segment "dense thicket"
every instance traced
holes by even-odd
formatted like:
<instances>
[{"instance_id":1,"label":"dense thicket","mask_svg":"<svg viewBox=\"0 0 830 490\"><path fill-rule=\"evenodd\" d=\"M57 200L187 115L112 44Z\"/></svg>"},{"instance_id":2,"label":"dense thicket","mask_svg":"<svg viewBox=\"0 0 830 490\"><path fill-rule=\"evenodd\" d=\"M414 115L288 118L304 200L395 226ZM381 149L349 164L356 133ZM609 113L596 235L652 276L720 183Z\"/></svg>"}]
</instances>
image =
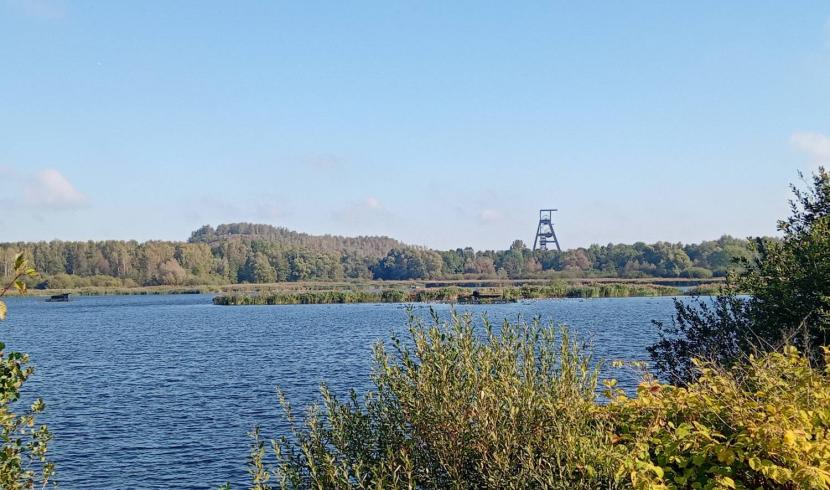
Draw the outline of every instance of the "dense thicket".
<instances>
[{"instance_id":1,"label":"dense thicket","mask_svg":"<svg viewBox=\"0 0 830 490\"><path fill-rule=\"evenodd\" d=\"M656 277L683 277L702 278L724 275L736 258L752 258L748 241L725 236L717 240L687 245L668 242L600 245L564 251L531 251L518 239L504 251L476 251L471 248L441 251L406 245L389 237L368 237L314 236L268 225L237 223L203 227L195 231L187 242L153 241L111 241L12 243L0 243L0 276L5 277L10 274L12 257L22 250L42 274L41 287L60 288L92 286L178 285L249 283L314 280L371 279L395 280L448 278L465 276L514 278L560 276Z\"/></svg>"}]
</instances>

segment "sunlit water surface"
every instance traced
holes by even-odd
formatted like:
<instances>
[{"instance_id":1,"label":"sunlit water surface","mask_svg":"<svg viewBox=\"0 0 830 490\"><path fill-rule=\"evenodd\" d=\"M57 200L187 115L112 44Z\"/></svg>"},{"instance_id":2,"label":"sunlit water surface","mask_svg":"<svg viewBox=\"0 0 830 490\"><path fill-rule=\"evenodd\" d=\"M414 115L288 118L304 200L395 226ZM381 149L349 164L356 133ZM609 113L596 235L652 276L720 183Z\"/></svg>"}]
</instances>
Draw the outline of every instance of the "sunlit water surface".
<instances>
[{"instance_id":1,"label":"sunlit water surface","mask_svg":"<svg viewBox=\"0 0 830 490\"><path fill-rule=\"evenodd\" d=\"M47 303L41 298L10 298L10 318L0 326L0 337L10 350L29 352L37 373L25 387L26 400L41 396L49 407L39 420L48 423L55 437L51 449L61 487L68 489L98 488L214 488L227 481L241 489L246 481L247 433L258 423L270 439L286 430L273 388L280 385L296 408L318 400L318 385L325 380L336 393L346 393L349 388L368 390L372 343L405 331L406 311L401 305L382 304L221 307L212 305L210 295L120 296L74 298L70 303ZM479 315L486 312L492 321L538 316L567 324L591 342L597 358L636 360L648 359L645 347L656 339L651 320L670 320L673 310L671 298L579 299L544 300L513 304L464 306L457 309ZM629 389L636 385L636 375L627 371L610 373ZM450 306L438 304L431 306L446 317ZM417 315L427 316L429 306L419 305L414 309Z\"/></svg>"}]
</instances>

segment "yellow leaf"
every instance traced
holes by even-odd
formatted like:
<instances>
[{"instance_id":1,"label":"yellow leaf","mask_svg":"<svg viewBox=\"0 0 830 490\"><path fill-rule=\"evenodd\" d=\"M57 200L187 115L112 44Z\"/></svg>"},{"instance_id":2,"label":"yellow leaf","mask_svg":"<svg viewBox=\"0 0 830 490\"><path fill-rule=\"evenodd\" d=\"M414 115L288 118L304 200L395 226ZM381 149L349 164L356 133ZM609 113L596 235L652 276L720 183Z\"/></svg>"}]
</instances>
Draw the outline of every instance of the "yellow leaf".
<instances>
[{"instance_id":1,"label":"yellow leaf","mask_svg":"<svg viewBox=\"0 0 830 490\"><path fill-rule=\"evenodd\" d=\"M736 488L736 486L735 481L731 478L727 476L723 476L721 479L720 483L724 486L728 488Z\"/></svg>"},{"instance_id":2,"label":"yellow leaf","mask_svg":"<svg viewBox=\"0 0 830 490\"><path fill-rule=\"evenodd\" d=\"M6 319L7 309L6 305L4 302L0 301L0 321L4 320Z\"/></svg>"}]
</instances>

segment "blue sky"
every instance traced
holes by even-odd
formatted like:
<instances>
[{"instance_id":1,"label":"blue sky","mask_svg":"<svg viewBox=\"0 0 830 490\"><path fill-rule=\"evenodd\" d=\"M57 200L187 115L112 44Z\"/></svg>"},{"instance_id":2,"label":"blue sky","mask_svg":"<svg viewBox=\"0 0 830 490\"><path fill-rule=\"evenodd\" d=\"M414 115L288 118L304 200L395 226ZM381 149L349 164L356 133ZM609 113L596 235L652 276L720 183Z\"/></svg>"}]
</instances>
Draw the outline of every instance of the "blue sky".
<instances>
[{"instance_id":1,"label":"blue sky","mask_svg":"<svg viewBox=\"0 0 830 490\"><path fill-rule=\"evenodd\" d=\"M557 226L563 247L644 240L697 241L727 234L738 236L774 234L776 220L787 213L788 183L830 158L830 3L824 1L566 2L277 2L0 0L0 241L59 239L186 239L198 225L237 221L269 223L311 233L381 234L432 247L506 248L515 237L531 242L540 207L559 207Z\"/></svg>"}]
</instances>

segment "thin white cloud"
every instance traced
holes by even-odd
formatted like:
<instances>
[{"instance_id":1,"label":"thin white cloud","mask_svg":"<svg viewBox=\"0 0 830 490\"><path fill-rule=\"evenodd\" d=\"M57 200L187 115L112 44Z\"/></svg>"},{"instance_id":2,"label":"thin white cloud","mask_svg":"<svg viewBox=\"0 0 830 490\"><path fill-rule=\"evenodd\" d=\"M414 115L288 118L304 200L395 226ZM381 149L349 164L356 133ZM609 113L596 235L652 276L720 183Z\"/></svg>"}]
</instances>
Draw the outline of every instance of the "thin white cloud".
<instances>
[{"instance_id":1,"label":"thin white cloud","mask_svg":"<svg viewBox=\"0 0 830 490\"><path fill-rule=\"evenodd\" d=\"M505 215L500 211L495 209L483 209L479 214L478 218L480 222L488 224L492 223L496 223L502 221Z\"/></svg>"},{"instance_id":2,"label":"thin white cloud","mask_svg":"<svg viewBox=\"0 0 830 490\"><path fill-rule=\"evenodd\" d=\"M74 208L85 205L88 200L86 195L77 190L73 184L56 169L48 169L36 173L25 186L23 190L24 203L29 206L37 208L56 209L63 209Z\"/></svg>"},{"instance_id":3,"label":"thin white cloud","mask_svg":"<svg viewBox=\"0 0 830 490\"><path fill-rule=\"evenodd\" d=\"M371 196L367 198L365 202L367 207L371 208L372 209L382 209L383 207L379 200L376 198Z\"/></svg>"},{"instance_id":4,"label":"thin white cloud","mask_svg":"<svg viewBox=\"0 0 830 490\"><path fill-rule=\"evenodd\" d=\"M58 0L5 0L4 3L11 9L27 16L44 19L59 19L65 16L66 12L64 1Z\"/></svg>"},{"instance_id":5,"label":"thin white cloud","mask_svg":"<svg viewBox=\"0 0 830 490\"><path fill-rule=\"evenodd\" d=\"M808 155L812 165L821 165L830 166L830 137L820 133L814 132L796 132L791 135L790 142L794 147Z\"/></svg>"}]
</instances>

